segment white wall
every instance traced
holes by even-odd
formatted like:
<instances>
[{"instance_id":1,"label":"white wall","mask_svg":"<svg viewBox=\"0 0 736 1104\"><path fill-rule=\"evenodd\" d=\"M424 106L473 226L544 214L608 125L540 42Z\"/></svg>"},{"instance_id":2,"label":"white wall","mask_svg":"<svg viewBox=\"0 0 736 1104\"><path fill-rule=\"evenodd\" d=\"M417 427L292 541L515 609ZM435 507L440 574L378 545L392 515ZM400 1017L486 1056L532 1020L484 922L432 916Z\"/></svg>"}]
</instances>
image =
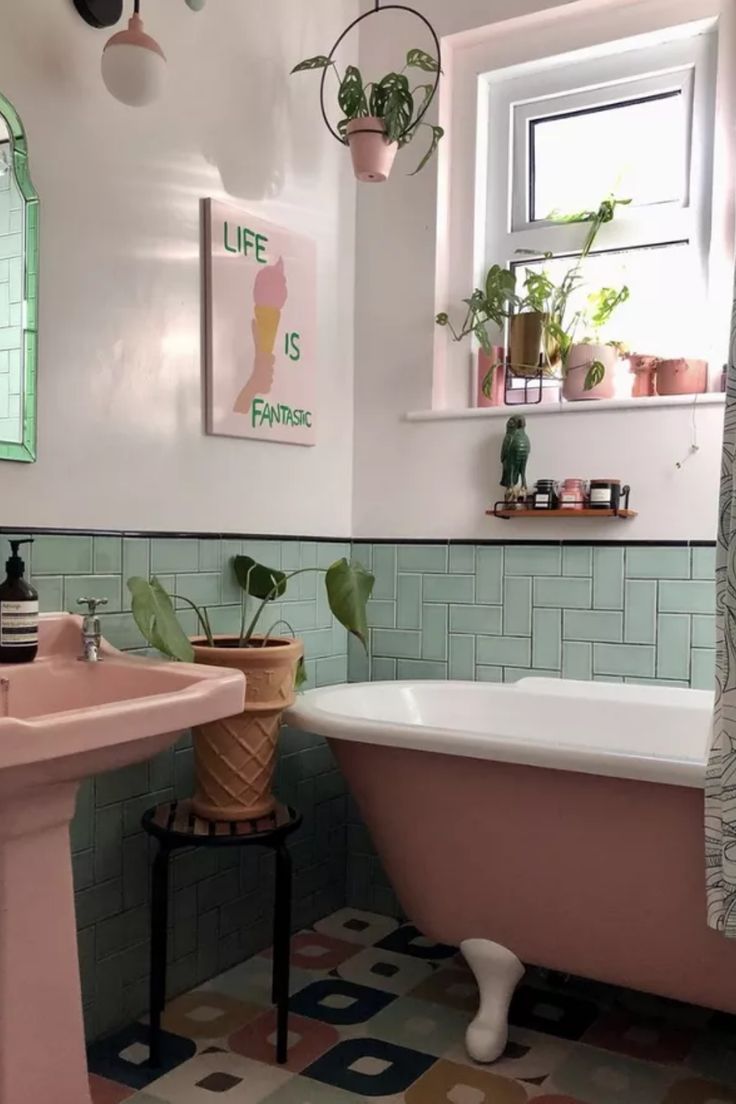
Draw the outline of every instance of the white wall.
<instances>
[{"instance_id":1,"label":"white wall","mask_svg":"<svg viewBox=\"0 0 736 1104\"><path fill-rule=\"evenodd\" d=\"M619 476L632 484L639 519L626 522L560 523L555 521L505 522L484 517L485 508L501 495L499 453L504 430L503 419L406 424L404 413L431 408L437 202L436 171L407 178L415 152L411 147L401 155L389 186L360 186L358 203L356 328L354 533L360 537L665 540L670 539L715 540L722 407L689 408L529 416L527 426L532 442L531 477ZM444 36L556 5L541 0L418 0L417 6ZM361 44L361 63L367 75L387 69L386 34L389 16L367 20ZM688 453L695 424L700 450L679 471L675 466Z\"/></svg>"},{"instance_id":2,"label":"white wall","mask_svg":"<svg viewBox=\"0 0 736 1104\"><path fill-rule=\"evenodd\" d=\"M143 5L147 29L158 38L169 58L169 88L165 100L146 110L127 109L109 97L99 76L100 54L109 32L92 30L77 16L71 0L26 0L4 5L0 25L0 88L20 112L28 133L33 177L41 198L41 286L38 463L0 465L2 524L13 525L349 535L352 481L352 382L355 188L345 154L323 128L319 114L316 77L287 77L295 61L326 49L357 10L357 0L321 0L315 5L279 0L212 0L196 15L180 0ZM241 203L246 210L312 235L318 241L321 364L318 383L319 445L312 450L203 435L200 354L199 198L210 195Z\"/></svg>"}]
</instances>

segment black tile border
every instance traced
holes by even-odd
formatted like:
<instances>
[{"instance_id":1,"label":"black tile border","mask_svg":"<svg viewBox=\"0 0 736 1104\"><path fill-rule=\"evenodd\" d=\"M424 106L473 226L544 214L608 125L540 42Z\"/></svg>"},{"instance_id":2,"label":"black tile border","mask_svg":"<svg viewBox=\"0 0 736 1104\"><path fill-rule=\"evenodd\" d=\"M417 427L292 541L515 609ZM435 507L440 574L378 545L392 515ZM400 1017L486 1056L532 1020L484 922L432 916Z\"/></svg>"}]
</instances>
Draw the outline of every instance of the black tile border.
<instances>
[{"instance_id":1,"label":"black tile border","mask_svg":"<svg viewBox=\"0 0 736 1104\"><path fill-rule=\"evenodd\" d=\"M323 544L445 546L538 546L561 547L578 546L583 547L717 547L717 541L689 540L633 540L569 539L435 538L411 538L323 536L292 534L180 531L92 529L0 525L0 535L14 535L116 537L138 539L172 539L276 541L296 541Z\"/></svg>"}]
</instances>

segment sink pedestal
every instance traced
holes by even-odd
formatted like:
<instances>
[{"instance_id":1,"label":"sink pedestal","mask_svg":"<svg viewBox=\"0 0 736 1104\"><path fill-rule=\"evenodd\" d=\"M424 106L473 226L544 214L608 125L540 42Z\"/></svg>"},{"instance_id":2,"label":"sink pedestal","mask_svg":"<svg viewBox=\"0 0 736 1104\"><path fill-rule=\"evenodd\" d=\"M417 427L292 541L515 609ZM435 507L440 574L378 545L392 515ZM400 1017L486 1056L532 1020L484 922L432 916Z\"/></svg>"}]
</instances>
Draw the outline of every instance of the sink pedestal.
<instances>
[{"instance_id":1,"label":"sink pedestal","mask_svg":"<svg viewBox=\"0 0 736 1104\"><path fill-rule=\"evenodd\" d=\"M69 827L74 812L77 782L61 782L23 791L20 796L0 793L0 1100L5 1104L52 1101L56 1104L90 1104L77 948Z\"/></svg>"}]
</instances>

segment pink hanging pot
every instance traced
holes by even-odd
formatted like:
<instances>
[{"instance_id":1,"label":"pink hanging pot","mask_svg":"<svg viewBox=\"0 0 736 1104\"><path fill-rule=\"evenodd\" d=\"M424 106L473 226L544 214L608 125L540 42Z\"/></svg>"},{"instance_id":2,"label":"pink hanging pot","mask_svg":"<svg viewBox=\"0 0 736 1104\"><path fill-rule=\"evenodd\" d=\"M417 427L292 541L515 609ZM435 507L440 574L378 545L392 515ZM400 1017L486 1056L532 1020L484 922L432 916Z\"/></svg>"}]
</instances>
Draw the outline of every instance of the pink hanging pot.
<instances>
[{"instance_id":1,"label":"pink hanging pot","mask_svg":"<svg viewBox=\"0 0 736 1104\"><path fill-rule=\"evenodd\" d=\"M370 116L350 120L346 129L346 136L350 148L355 176L359 181L369 183L382 183L387 180L391 172L398 148L398 142L389 142L386 136L384 120L378 117Z\"/></svg>"}]
</instances>

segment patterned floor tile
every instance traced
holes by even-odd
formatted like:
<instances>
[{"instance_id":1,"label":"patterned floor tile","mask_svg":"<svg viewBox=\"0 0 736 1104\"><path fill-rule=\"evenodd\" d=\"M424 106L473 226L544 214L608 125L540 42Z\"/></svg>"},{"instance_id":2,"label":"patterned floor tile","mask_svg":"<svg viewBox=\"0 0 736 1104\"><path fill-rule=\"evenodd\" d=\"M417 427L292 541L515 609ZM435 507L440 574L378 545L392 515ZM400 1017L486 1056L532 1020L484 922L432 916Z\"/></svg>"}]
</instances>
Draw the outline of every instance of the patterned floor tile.
<instances>
[{"instance_id":1,"label":"patterned floor tile","mask_svg":"<svg viewBox=\"0 0 736 1104\"><path fill-rule=\"evenodd\" d=\"M338 967L338 974L346 980L367 986L381 989L397 995L404 995L434 973L431 964L411 957L372 947L361 951Z\"/></svg>"},{"instance_id":2,"label":"patterned floor tile","mask_svg":"<svg viewBox=\"0 0 736 1104\"><path fill-rule=\"evenodd\" d=\"M362 1098L326 1084L301 1076L295 1076L288 1082L264 1100L263 1104L359 1104Z\"/></svg>"},{"instance_id":3,"label":"patterned floor tile","mask_svg":"<svg viewBox=\"0 0 736 1104\"><path fill-rule=\"evenodd\" d=\"M440 1004L468 1013L477 1013L479 997L477 985L470 971L459 966L454 965L441 969L426 978L406 995Z\"/></svg>"},{"instance_id":4,"label":"patterned floor tile","mask_svg":"<svg viewBox=\"0 0 736 1104\"><path fill-rule=\"evenodd\" d=\"M640 1061L587 1046L581 1045L571 1050L570 1054L543 1086L548 1094L560 1093L594 1104L661 1104L667 1091L677 1076L674 1069Z\"/></svg>"},{"instance_id":5,"label":"patterned floor tile","mask_svg":"<svg viewBox=\"0 0 736 1104\"><path fill-rule=\"evenodd\" d=\"M128 1087L90 1073L89 1081L92 1104L120 1104L131 1099L134 1095L134 1090Z\"/></svg>"},{"instance_id":6,"label":"patterned floor tile","mask_svg":"<svg viewBox=\"0 0 736 1104\"><path fill-rule=\"evenodd\" d=\"M345 908L315 924L315 930L338 939L364 946L373 945L400 926L397 920L350 908Z\"/></svg>"},{"instance_id":7,"label":"patterned floor tile","mask_svg":"<svg viewBox=\"0 0 736 1104\"><path fill-rule=\"evenodd\" d=\"M533 1030L557 1037L573 1040L580 1039L600 1015L597 1004L567 994L540 989L524 984L518 988L512 1000L508 1019L512 1025Z\"/></svg>"},{"instance_id":8,"label":"patterned floor tile","mask_svg":"<svg viewBox=\"0 0 736 1104\"><path fill-rule=\"evenodd\" d=\"M333 1026L290 1013L289 1022L287 1062L284 1068L294 1073L300 1073L339 1041L339 1035ZM276 1010L270 1010L231 1036L227 1043L234 1052L252 1060L268 1064L276 1064Z\"/></svg>"},{"instance_id":9,"label":"patterned floor tile","mask_svg":"<svg viewBox=\"0 0 736 1104\"><path fill-rule=\"evenodd\" d=\"M303 970L331 971L359 952L359 948L356 944L317 932L300 932L292 937L291 956L290 960L293 967ZM272 959L272 948L264 953L264 957Z\"/></svg>"},{"instance_id":10,"label":"patterned floor tile","mask_svg":"<svg viewBox=\"0 0 736 1104\"><path fill-rule=\"evenodd\" d=\"M360 985L338 978L328 978L313 983L300 991L290 1000L290 1007L293 1013L337 1026L349 1026L364 1024L396 999L394 995L381 990Z\"/></svg>"},{"instance_id":11,"label":"patterned floor tile","mask_svg":"<svg viewBox=\"0 0 736 1104\"><path fill-rule=\"evenodd\" d=\"M523 1086L497 1073L444 1060L440 1060L405 1092L406 1104L493 1104L526 1104L527 1094Z\"/></svg>"},{"instance_id":12,"label":"patterned floor tile","mask_svg":"<svg viewBox=\"0 0 736 1104\"><path fill-rule=\"evenodd\" d=\"M512 1026L509 1032L509 1040L504 1054L492 1066L493 1071L521 1082L528 1086L535 1085L540 1086L549 1078L568 1056L574 1044L570 1042ZM450 1060L482 1069L487 1067L474 1062L465 1050L464 1037L443 1056Z\"/></svg>"},{"instance_id":13,"label":"patterned floor tile","mask_svg":"<svg viewBox=\"0 0 736 1104\"><path fill-rule=\"evenodd\" d=\"M694 1029L674 1026L661 1017L654 1019L640 1017L619 1007L605 1014L593 1024L583 1037L583 1041L588 1044L644 1060L666 1064L681 1064L692 1050L698 1036Z\"/></svg>"},{"instance_id":14,"label":"patterned floor tile","mask_svg":"<svg viewBox=\"0 0 736 1104\"><path fill-rule=\"evenodd\" d=\"M261 1005L247 1003L213 990L207 992L200 990L179 996L168 1004L162 1018L162 1024L166 1030L192 1039L222 1039L258 1016L263 1010Z\"/></svg>"},{"instance_id":15,"label":"patterned floor tile","mask_svg":"<svg viewBox=\"0 0 736 1104\"><path fill-rule=\"evenodd\" d=\"M149 1066L148 1027L138 1022L120 1032L92 1044L88 1049L87 1056L90 1073L135 1089L145 1089L164 1072L172 1070L183 1064L195 1054L197 1045L189 1039L167 1032L162 1032L161 1046L162 1060L161 1067L155 1070Z\"/></svg>"},{"instance_id":16,"label":"patterned floor tile","mask_svg":"<svg viewBox=\"0 0 736 1104\"><path fill-rule=\"evenodd\" d=\"M438 1057L445 1056L452 1047L461 1049L468 1023L468 1014L443 1006L407 997L397 999L371 1019L365 1029L371 1037L395 1043L404 1047Z\"/></svg>"},{"instance_id":17,"label":"patterned floor tile","mask_svg":"<svg viewBox=\"0 0 736 1104\"><path fill-rule=\"evenodd\" d=\"M213 1104L218 1099L228 1104L258 1104L292 1077L291 1073L281 1068L276 1068L230 1053L221 1051L200 1054L187 1063L156 1081L147 1090L154 1098L166 1104Z\"/></svg>"},{"instance_id":18,"label":"patterned floor tile","mask_svg":"<svg viewBox=\"0 0 736 1104\"><path fill-rule=\"evenodd\" d=\"M146 1091L135 1094L130 1100L130 1104L167 1104L161 1098L153 1097Z\"/></svg>"},{"instance_id":19,"label":"patterned floor tile","mask_svg":"<svg viewBox=\"0 0 736 1104\"><path fill-rule=\"evenodd\" d=\"M403 1093L434 1064L435 1058L385 1041L367 1038L344 1040L303 1072L305 1076L356 1095L373 1098L391 1096Z\"/></svg>"},{"instance_id":20,"label":"patterned floor tile","mask_svg":"<svg viewBox=\"0 0 736 1104\"><path fill-rule=\"evenodd\" d=\"M216 991L245 1002L260 1005L263 1009L272 1005L272 960L262 955L258 955L218 976L199 988L200 992ZM292 995L316 979L314 973L293 967L290 971L290 981L289 991Z\"/></svg>"},{"instance_id":21,"label":"patterned floor tile","mask_svg":"<svg viewBox=\"0 0 736 1104\"><path fill-rule=\"evenodd\" d=\"M430 961L443 961L454 958L457 954L457 949L440 943L436 943L422 935L417 928L412 925L404 925L380 941L377 945L381 949Z\"/></svg>"},{"instance_id":22,"label":"patterned floor tile","mask_svg":"<svg viewBox=\"0 0 736 1104\"><path fill-rule=\"evenodd\" d=\"M732 1088L709 1081L694 1078L690 1078L678 1082L669 1089L661 1104L736 1104L736 1091Z\"/></svg>"}]
</instances>

